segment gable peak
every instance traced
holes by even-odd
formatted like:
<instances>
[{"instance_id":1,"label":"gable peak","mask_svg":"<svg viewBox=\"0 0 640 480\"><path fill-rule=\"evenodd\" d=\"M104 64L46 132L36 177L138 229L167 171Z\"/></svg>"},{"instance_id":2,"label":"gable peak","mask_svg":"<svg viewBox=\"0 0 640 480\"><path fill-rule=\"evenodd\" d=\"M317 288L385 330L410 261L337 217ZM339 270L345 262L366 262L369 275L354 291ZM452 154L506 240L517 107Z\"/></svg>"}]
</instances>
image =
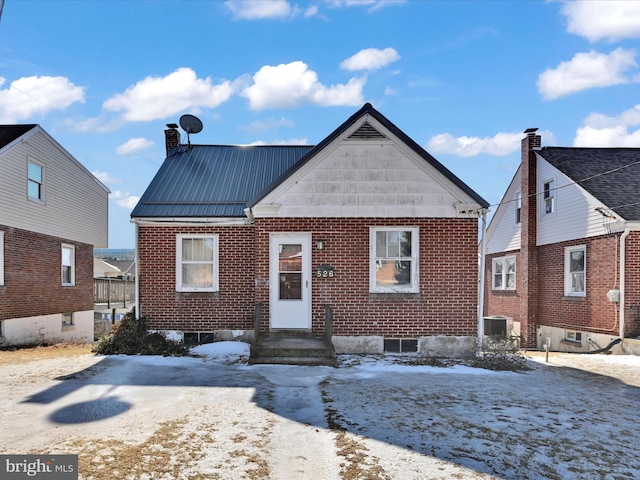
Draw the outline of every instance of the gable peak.
<instances>
[{"instance_id":1,"label":"gable peak","mask_svg":"<svg viewBox=\"0 0 640 480\"><path fill-rule=\"evenodd\" d=\"M347 139L356 140L380 140L388 138L379 131L367 121L364 121L360 127L347 137Z\"/></svg>"}]
</instances>

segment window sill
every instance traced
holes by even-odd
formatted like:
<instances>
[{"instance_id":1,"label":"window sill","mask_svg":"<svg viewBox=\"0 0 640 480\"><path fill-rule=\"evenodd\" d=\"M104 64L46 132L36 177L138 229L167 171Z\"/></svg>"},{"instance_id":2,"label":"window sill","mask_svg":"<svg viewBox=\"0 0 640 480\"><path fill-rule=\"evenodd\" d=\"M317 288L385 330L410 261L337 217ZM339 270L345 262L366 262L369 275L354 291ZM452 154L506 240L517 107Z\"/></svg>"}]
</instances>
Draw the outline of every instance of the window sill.
<instances>
[{"instance_id":1,"label":"window sill","mask_svg":"<svg viewBox=\"0 0 640 480\"><path fill-rule=\"evenodd\" d=\"M567 339L563 339L559 341L561 342L559 343L573 346L582 346L582 341L572 340Z\"/></svg>"},{"instance_id":2,"label":"window sill","mask_svg":"<svg viewBox=\"0 0 640 480\"><path fill-rule=\"evenodd\" d=\"M75 330L75 325L62 325L61 330L63 332L67 331L71 331Z\"/></svg>"}]
</instances>

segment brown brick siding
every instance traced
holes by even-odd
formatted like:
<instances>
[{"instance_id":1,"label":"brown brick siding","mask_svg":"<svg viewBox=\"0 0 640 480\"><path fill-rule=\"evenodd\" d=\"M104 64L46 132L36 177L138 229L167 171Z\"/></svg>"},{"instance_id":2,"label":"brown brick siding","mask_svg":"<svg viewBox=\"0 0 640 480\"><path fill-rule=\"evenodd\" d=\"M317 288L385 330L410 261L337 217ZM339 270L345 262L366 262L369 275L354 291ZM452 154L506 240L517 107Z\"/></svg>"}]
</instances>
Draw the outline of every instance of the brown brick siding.
<instances>
[{"instance_id":1,"label":"brown brick siding","mask_svg":"<svg viewBox=\"0 0 640 480\"><path fill-rule=\"evenodd\" d=\"M571 330L619 335L619 305L609 301L606 296L607 292L613 288L619 288L619 246L620 234L614 234L541 246L537 246L538 297L532 300L538 313L537 326L543 325ZM512 317L517 321L521 321L520 315L521 289L517 282L515 292L491 290L492 259L514 253L488 254L485 265L485 294L484 315L504 315ZM627 318L625 331L629 334L634 326L632 305L640 305L640 281L637 274L640 264L640 232L634 232L627 238L625 315ZM564 256L566 247L586 244L586 297L568 297L564 295ZM516 251L516 269L520 267L521 257Z\"/></svg>"},{"instance_id":2,"label":"brown brick siding","mask_svg":"<svg viewBox=\"0 0 640 480\"><path fill-rule=\"evenodd\" d=\"M4 231L4 269L5 285L0 287L0 320L89 310L93 310L93 246L68 240L5 226L0 226L0 230ZM75 286L68 287L61 284L61 247L63 243L75 246Z\"/></svg>"},{"instance_id":3,"label":"brown brick siding","mask_svg":"<svg viewBox=\"0 0 640 480\"><path fill-rule=\"evenodd\" d=\"M321 264L329 264L336 269L334 279L312 279L312 329L320 333L324 327L324 304L330 305L334 311L333 331L337 335L379 335L405 337L442 334L449 335L475 335L477 330L476 310L477 300L477 219L416 219L291 218L287 219L257 219L255 227L182 228L178 227L139 227L139 253L141 312L148 320L151 328L203 331L219 329L252 329L254 302L263 303L263 329L269 329L269 234L273 232L312 232L312 269ZM420 294L369 294L369 238L371 226L416 226L420 228L420 249L419 256ZM220 292L216 294L180 294L175 292L175 234L188 233L220 233ZM324 250L315 250L315 243L319 239L326 241Z\"/></svg>"}]
</instances>

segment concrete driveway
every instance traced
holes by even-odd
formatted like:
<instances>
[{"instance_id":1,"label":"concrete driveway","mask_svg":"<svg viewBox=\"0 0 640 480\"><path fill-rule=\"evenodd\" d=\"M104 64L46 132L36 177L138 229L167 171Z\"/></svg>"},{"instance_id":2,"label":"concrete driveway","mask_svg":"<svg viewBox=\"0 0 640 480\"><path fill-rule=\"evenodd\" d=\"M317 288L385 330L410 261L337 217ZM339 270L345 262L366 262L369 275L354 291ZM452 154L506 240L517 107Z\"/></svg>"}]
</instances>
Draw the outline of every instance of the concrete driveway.
<instances>
[{"instance_id":1,"label":"concrete driveway","mask_svg":"<svg viewBox=\"0 0 640 480\"><path fill-rule=\"evenodd\" d=\"M366 357L342 357L340 367L247 366L245 357L166 358L162 357L95 356L87 352L56 353L12 360L11 353L1 352L0 453L78 454L80 478L87 479L404 479L624 479L638 476L637 447L640 443L640 362L637 357L552 354L547 364L542 355L531 355L532 370L523 373L495 372L458 366L448 368L399 365L389 359Z\"/></svg>"}]
</instances>

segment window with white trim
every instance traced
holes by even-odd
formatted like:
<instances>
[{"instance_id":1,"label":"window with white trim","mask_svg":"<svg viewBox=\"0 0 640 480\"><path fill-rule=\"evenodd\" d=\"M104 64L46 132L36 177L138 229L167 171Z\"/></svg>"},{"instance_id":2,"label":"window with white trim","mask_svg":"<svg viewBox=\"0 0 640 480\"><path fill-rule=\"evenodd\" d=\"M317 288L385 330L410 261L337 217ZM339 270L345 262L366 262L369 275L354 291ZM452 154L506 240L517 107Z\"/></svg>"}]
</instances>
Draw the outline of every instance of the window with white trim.
<instances>
[{"instance_id":1,"label":"window with white trim","mask_svg":"<svg viewBox=\"0 0 640 480\"><path fill-rule=\"evenodd\" d=\"M492 289L497 290L514 290L516 286L516 256L507 256L505 257L494 258L492 261Z\"/></svg>"},{"instance_id":2,"label":"window with white trim","mask_svg":"<svg viewBox=\"0 0 640 480\"><path fill-rule=\"evenodd\" d=\"M28 169L27 167L28 174L27 191L29 199L35 200L40 202L44 202L44 167L30 159L28 159Z\"/></svg>"},{"instance_id":3,"label":"window with white trim","mask_svg":"<svg viewBox=\"0 0 640 480\"><path fill-rule=\"evenodd\" d=\"M564 270L565 286L565 296L586 296L586 245L565 247L565 266Z\"/></svg>"},{"instance_id":4,"label":"window with white trim","mask_svg":"<svg viewBox=\"0 0 640 480\"><path fill-rule=\"evenodd\" d=\"M4 231L0 231L0 286L4 286Z\"/></svg>"},{"instance_id":5,"label":"window with white trim","mask_svg":"<svg viewBox=\"0 0 640 480\"><path fill-rule=\"evenodd\" d=\"M218 235L194 234L181 234L176 236L176 290L183 292L209 292L218 291Z\"/></svg>"},{"instance_id":6,"label":"window with white trim","mask_svg":"<svg viewBox=\"0 0 640 480\"><path fill-rule=\"evenodd\" d=\"M515 214L516 212L515 223L517 224L521 223L522 198L522 194L521 192L517 192L515 196L515 209L516 207Z\"/></svg>"},{"instance_id":7,"label":"window with white trim","mask_svg":"<svg viewBox=\"0 0 640 480\"><path fill-rule=\"evenodd\" d=\"M555 212L555 197L556 191L555 184L555 180L551 179L544 182L543 185L543 214L547 215L551 214Z\"/></svg>"},{"instance_id":8,"label":"window with white trim","mask_svg":"<svg viewBox=\"0 0 640 480\"><path fill-rule=\"evenodd\" d=\"M370 231L370 292L379 293L419 293L418 272L418 235L419 231L418 227L400 228L372 227Z\"/></svg>"},{"instance_id":9,"label":"window with white trim","mask_svg":"<svg viewBox=\"0 0 640 480\"><path fill-rule=\"evenodd\" d=\"M61 280L63 286L75 286L75 246L63 244L61 248Z\"/></svg>"}]
</instances>

